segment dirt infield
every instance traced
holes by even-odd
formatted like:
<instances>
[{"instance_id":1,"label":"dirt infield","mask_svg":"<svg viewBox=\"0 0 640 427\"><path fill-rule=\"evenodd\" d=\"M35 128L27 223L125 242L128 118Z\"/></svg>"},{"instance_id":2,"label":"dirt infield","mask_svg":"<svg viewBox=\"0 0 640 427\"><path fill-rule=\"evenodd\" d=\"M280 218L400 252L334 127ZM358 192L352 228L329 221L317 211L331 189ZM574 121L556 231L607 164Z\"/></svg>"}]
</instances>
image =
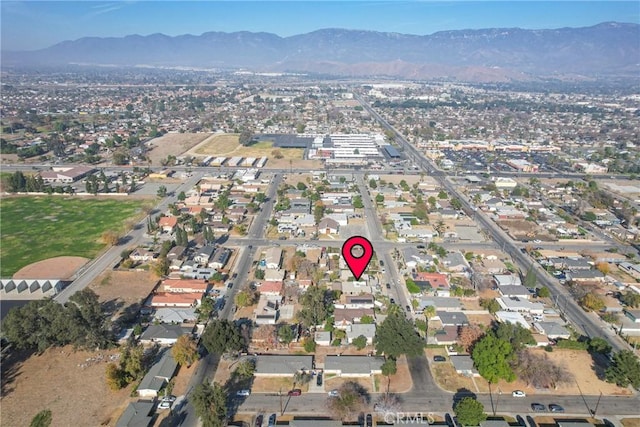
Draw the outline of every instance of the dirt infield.
<instances>
[{"instance_id":1,"label":"dirt infield","mask_svg":"<svg viewBox=\"0 0 640 427\"><path fill-rule=\"evenodd\" d=\"M88 258L71 256L61 256L47 259L30 264L22 268L13 275L13 279L58 279L67 280L71 278L76 271L86 264L89 260Z\"/></svg>"}]
</instances>

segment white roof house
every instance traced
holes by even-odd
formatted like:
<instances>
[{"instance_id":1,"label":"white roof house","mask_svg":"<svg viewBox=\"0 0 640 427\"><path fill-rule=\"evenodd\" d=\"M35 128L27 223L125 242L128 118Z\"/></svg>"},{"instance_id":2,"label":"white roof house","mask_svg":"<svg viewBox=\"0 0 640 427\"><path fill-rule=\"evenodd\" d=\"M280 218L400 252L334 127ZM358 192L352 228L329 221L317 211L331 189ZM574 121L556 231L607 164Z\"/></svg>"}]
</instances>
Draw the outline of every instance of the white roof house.
<instances>
[{"instance_id":1,"label":"white roof house","mask_svg":"<svg viewBox=\"0 0 640 427\"><path fill-rule=\"evenodd\" d=\"M266 250L265 255L266 269L279 269L281 264L282 256L282 249L278 247L271 247Z\"/></svg>"},{"instance_id":2,"label":"white roof house","mask_svg":"<svg viewBox=\"0 0 640 427\"><path fill-rule=\"evenodd\" d=\"M526 329L530 329L530 325L526 320L523 315L518 312L504 311L499 311L494 314L497 320L502 323L510 323L519 325Z\"/></svg>"},{"instance_id":3,"label":"white roof house","mask_svg":"<svg viewBox=\"0 0 640 427\"><path fill-rule=\"evenodd\" d=\"M497 299L498 303L504 311L517 312L527 312L533 314L544 314L544 305L541 303L534 303L526 299L515 297L502 297Z\"/></svg>"}]
</instances>

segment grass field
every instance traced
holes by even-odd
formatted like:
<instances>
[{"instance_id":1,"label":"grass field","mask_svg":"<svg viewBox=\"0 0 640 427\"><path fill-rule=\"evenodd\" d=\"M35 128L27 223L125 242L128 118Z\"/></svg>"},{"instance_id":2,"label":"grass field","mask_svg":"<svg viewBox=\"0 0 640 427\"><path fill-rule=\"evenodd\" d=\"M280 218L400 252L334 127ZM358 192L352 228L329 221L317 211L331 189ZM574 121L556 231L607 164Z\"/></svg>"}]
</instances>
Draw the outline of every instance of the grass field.
<instances>
[{"instance_id":1,"label":"grass field","mask_svg":"<svg viewBox=\"0 0 640 427\"><path fill-rule=\"evenodd\" d=\"M208 156L247 157L253 157L257 158L262 157L274 158L273 152L276 150L281 153L284 160L295 159L299 160L303 158L304 150L296 148L289 148L285 149L281 148L273 147L273 143L269 141L262 141L250 146L241 146L239 143L239 136L236 134L226 134L222 135L216 135L199 145L193 150L195 154Z\"/></svg>"},{"instance_id":2,"label":"grass field","mask_svg":"<svg viewBox=\"0 0 640 427\"><path fill-rule=\"evenodd\" d=\"M125 220L140 213L144 202L139 200L110 200L46 197L17 197L3 199L0 205L0 214L2 241L0 248L0 276L9 277L21 268L34 262L57 256L81 256L90 258L96 255L105 245L99 240L103 232L108 230L121 231Z\"/></svg>"}]
</instances>

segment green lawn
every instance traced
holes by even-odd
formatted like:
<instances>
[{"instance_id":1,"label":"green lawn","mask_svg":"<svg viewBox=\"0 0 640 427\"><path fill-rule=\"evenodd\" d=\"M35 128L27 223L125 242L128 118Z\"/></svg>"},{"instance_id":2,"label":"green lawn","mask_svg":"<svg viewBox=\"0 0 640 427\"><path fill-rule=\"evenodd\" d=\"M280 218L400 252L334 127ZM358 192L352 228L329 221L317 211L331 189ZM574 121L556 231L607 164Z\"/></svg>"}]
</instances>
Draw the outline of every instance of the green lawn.
<instances>
[{"instance_id":1,"label":"green lawn","mask_svg":"<svg viewBox=\"0 0 640 427\"><path fill-rule=\"evenodd\" d=\"M0 277L10 277L21 268L34 262L57 256L80 256L92 258L105 246L100 239L103 232L108 230L123 231L125 220L141 213L144 202L139 200L117 200L66 198L52 196L50 197L20 197L3 199L0 204L0 232L2 237L0 247Z\"/></svg>"}]
</instances>

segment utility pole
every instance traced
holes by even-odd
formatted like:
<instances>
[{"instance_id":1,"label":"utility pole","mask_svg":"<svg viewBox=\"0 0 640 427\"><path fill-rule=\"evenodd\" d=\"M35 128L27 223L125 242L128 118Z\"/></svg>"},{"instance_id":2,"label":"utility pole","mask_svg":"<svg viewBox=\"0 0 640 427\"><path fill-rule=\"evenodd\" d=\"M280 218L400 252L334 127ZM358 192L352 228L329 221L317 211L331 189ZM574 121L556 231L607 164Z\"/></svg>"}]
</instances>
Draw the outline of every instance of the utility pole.
<instances>
[{"instance_id":1,"label":"utility pole","mask_svg":"<svg viewBox=\"0 0 640 427\"><path fill-rule=\"evenodd\" d=\"M282 391L280 387L279 393L280 401L280 407L281 417L284 413L283 404L282 394Z\"/></svg>"}]
</instances>

